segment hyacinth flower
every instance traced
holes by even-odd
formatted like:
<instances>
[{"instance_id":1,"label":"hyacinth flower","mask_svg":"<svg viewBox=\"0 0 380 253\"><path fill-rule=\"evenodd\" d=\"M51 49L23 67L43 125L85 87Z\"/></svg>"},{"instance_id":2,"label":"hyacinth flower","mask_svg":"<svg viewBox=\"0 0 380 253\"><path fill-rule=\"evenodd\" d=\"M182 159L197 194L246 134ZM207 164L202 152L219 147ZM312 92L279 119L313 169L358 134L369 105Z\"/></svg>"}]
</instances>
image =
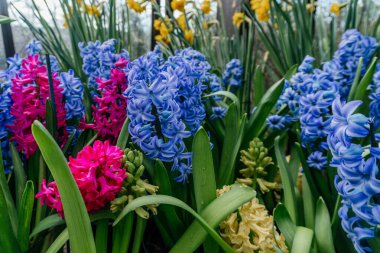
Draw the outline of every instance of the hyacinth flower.
<instances>
[{"instance_id":1,"label":"hyacinth flower","mask_svg":"<svg viewBox=\"0 0 380 253\"><path fill-rule=\"evenodd\" d=\"M342 102L339 97L334 100L333 109L333 118L331 124L331 132L328 136L328 145L333 157L332 162L329 164L337 168L338 174L335 179L335 185L338 192L342 198L342 205L338 213L341 219L342 226L353 243L357 252L363 253L372 251L368 244L367 239L374 237L376 228L380 223L379 214L380 206L375 197L380 193L380 180L378 179L380 152L378 145L374 142L369 149L369 156L364 156L365 147L354 142L354 141L374 134L373 125L368 118L361 114L356 114L352 113L360 106L361 101L354 101L346 103Z\"/></svg>"},{"instance_id":2,"label":"hyacinth flower","mask_svg":"<svg viewBox=\"0 0 380 253\"><path fill-rule=\"evenodd\" d=\"M226 68L223 74L223 78L222 82L225 87L229 86L229 88L233 91L234 91L242 85L243 73L244 70L240 60L236 59L232 59L231 61L227 63Z\"/></svg>"},{"instance_id":3,"label":"hyacinth flower","mask_svg":"<svg viewBox=\"0 0 380 253\"><path fill-rule=\"evenodd\" d=\"M374 74L372 82L369 87L369 89L371 92L369 96L370 100L371 100L370 107L370 115L374 120L374 127L376 128L380 126L380 66L378 63L376 70L375 74Z\"/></svg>"},{"instance_id":4,"label":"hyacinth flower","mask_svg":"<svg viewBox=\"0 0 380 253\"><path fill-rule=\"evenodd\" d=\"M123 163L123 159L124 151L116 146L110 145L108 141L103 142L99 141L95 141L93 146L85 146L78 154L76 158L70 157L68 164L84 200L88 212L93 212L102 208L116 198L117 193L121 191L123 183L127 176ZM36 198L40 199L42 205L46 204L50 207L56 210L60 217L64 218L63 207L55 180L49 183L44 179L41 184L41 191L36 194Z\"/></svg>"},{"instance_id":5,"label":"hyacinth flower","mask_svg":"<svg viewBox=\"0 0 380 253\"><path fill-rule=\"evenodd\" d=\"M82 124L83 127L96 130L99 136L104 139L108 140L113 144L115 144L127 115L126 108L127 110L127 100L123 93L127 88L127 81L126 68L129 62L123 58L119 58L119 60L115 63L113 69L111 67L109 79L104 79L100 78L96 79L100 95L94 95L94 104L92 105L93 113L92 113L94 120L91 124Z\"/></svg>"},{"instance_id":6,"label":"hyacinth flower","mask_svg":"<svg viewBox=\"0 0 380 253\"><path fill-rule=\"evenodd\" d=\"M96 81L98 78L102 78L108 80L110 76L111 72L111 68L113 68L115 63L121 58L129 61L129 55L127 51L120 52L120 54L116 53L116 45L117 43L115 39L110 39L101 44L101 41L89 42L86 44L82 42L78 45L83 62L82 69L88 78L87 82L90 89L92 89L92 93L96 92L98 87L98 82Z\"/></svg>"},{"instance_id":7,"label":"hyacinth flower","mask_svg":"<svg viewBox=\"0 0 380 253\"><path fill-rule=\"evenodd\" d=\"M10 112L14 119L13 123L8 126L12 133L11 140L16 142L16 146L17 150L22 151L28 159L37 149L37 145L31 132L31 126L34 120L38 119L42 121L46 118L46 102L50 95L47 69L45 65L42 65L38 55L30 55L22 61L22 65L20 71L20 76L18 73L12 80L11 95L13 103ZM59 85L60 84L57 73L52 73L53 86L55 99L58 136L58 140L60 144L64 144L67 138L66 121L66 113L63 100L62 89Z\"/></svg>"},{"instance_id":8,"label":"hyacinth flower","mask_svg":"<svg viewBox=\"0 0 380 253\"><path fill-rule=\"evenodd\" d=\"M59 77L60 81L60 85L59 86L63 89L62 92L64 96L65 102L66 115L66 119L79 119L83 118L84 114L84 107L83 103L84 91L83 85L80 79L74 75L74 70L70 70L67 72L62 72Z\"/></svg>"},{"instance_id":9,"label":"hyacinth flower","mask_svg":"<svg viewBox=\"0 0 380 253\"><path fill-rule=\"evenodd\" d=\"M157 47L155 50L131 62L128 67L128 87L125 94L128 100L127 112L130 120L129 129L133 142L139 145L143 152L150 158L158 158L165 162L172 163L172 171L177 172L177 182L187 182L187 178L191 171L191 153L186 151L184 139L190 137L201 125L205 117L205 110L202 100L202 93L208 88L213 76L210 72L211 68L202 54L191 49L177 51L175 55L165 61Z\"/></svg>"}]
</instances>

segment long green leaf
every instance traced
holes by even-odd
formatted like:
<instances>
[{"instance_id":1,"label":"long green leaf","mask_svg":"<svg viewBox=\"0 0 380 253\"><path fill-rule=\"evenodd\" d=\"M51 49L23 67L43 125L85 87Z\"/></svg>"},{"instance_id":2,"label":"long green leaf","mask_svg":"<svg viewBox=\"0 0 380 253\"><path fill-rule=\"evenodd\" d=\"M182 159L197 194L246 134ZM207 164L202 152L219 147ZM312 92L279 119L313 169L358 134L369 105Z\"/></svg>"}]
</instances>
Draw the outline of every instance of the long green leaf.
<instances>
[{"instance_id":1,"label":"long green leaf","mask_svg":"<svg viewBox=\"0 0 380 253\"><path fill-rule=\"evenodd\" d=\"M7 24L13 22L14 20L9 18L9 17L1 15L0 16L0 24Z\"/></svg>"},{"instance_id":2,"label":"long green leaf","mask_svg":"<svg viewBox=\"0 0 380 253\"><path fill-rule=\"evenodd\" d=\"M51 228L57 226L65 224L65 221L56 214L53 214L40 221L34 228L30 236L30 238L31 238L43 231Z\"/></svg>"},{"instance_id":3,"label":"long green leaf","mask_svg":"<svg viewBox=\"0 0 380 253\"><path fill-rule=\"evenodd\" d=\"M124 122L118 138L116 146L117 146L122 149L124 149L126 146L128 139L129 136L128 127L130 121L129 118L126 118Z\"/></svg>"},{"instance_id":4,"label":"long green leaf","mask_svg":"<svg viewBox=\"0 0 380 253\"><path fill-rule=\"evenodd\" d=\"M330 216L327 208L322 198L319 198L317 202L316 208L315 225L315 230L314 228L316 240L319 252L330 253L335 253L335 252L332 233L331 228Z\"/></svg>"},{"instance_id":5,"label":"long green leaf","mask_svg":"<svg viewBox=\"0 0 380 253\"><path fill-rule=\"evenodd\" d=\"M284 203L292 219L296 224L297 220L297 207L295 189L295 183L292 179L291 174L289 171L287 163L285 160L284 153L285 153L283 149L281 149L280 144L280 136L275 137L275 154L280 173L282 181L284 193Z\"/></svg>"},{"instance_id":6,"label":"long green leaf","mask_svg":"<svg viewBox=\"0 0 380 253\"><path fill-rule=\"evenodd\" d=\"M359 83L359 81L361 77L362 68L363 64L363 57L360 57L357 68L354 80L352 86L351 86L349 94L347 98L347 101L352 101L355 96L355 94L357 91Z\"/></svg>"},{"instance_id":7,"label":"long green leaf","mask_svg":"<svg viewBox=\"0 0 380 253\"><path fill-rule=\"evenodd\" d=\"M205 130L201 127L196 134L194 138L192 147L193 175L193 179L194 191L197 209L198 212L200 212L216 198L216 188L215 175L212 155L210 147L210 143L209 138ZM204 248L205 252L217 252L218 250L216 243L209 238L205 241Z\"/></svg>"},{"instance_id":8,"label":"long green leaf","mask_svg":"<svg viewBox=\"0 0 380 253\"><path fill-rule=\"evenodd\" d=\"M17 212L11 193L6 179L2 154L2 150L0 145L0 188L2 189L7 206L7 208L10 220L14 234L17 234L18 218Z\"/></svg>"},{"instance_id":9,"label":"long green leaf","mask_svg":"<svg viewBox=\"0 0 380 253\"><path fill-rule=\"evenodd\" d=\"M21 159L13 143L10 143L10 148L13 165L15 175L16 187L16 204L17 210L19 210L21 206L21 201L23 193L25 188L26 182L26 176Z\"/></svg>"},{"instance_id":10,"label":"long green leaf","mask_svg":"<svg viewBox=\"0 0 380 253\"><path fill-rule=\"evenodd\" d=\"M305 223L306 227L312 229L314 228L315 220L315 201L316 197L314 196L313 195L311 191L307 180L304 174L302 176L302 191L303 203L304 211Z\"/></svg>"},{"instance_id":11,"label":"long green leaf","mask_svg":"<svg viewBox=\"0 0 380 253\"><path fill-rule=\"evenodd\" d=\"M229 192L224 193L222 196L216 199L201 212L201 216L205 219L212 228L217 228L220 223L231 213L239 207L245 203L251 200L255 196L255 192L250 188L246 187L236 184L234 184ZM182 236L181 238L171 250L170 252L177 253L181 253L194 252L201 244L205 239L207 235L206 231L202 229L200 224L196 221L194 221ZM228 251L226 249L222 247L224 251ZM221 244L218 245L222 246Z\"/></svg>"},{"instance_id":12,"label":"long green leaf","mask_svg":"<svg viewBox=\"0 0 380 253\"><path fill-rule=\"evenodd\" d=\"M0 252L20 252L20 248L12 228L8 211L7 203L5 198L4 193L2 188L0 188L0 242Z\"/></svg>"},{"instance_id":13,"label":"long green leaf","mask_svg":"<svg viewBox=\"0 0 380 253\"><path fill-rule=\"evenodd\" d=\"M26 252L28 250L29 246L29 237L31 220L33 211L34 199L34 186L32 181L27 181L25 189L22 197L21 206L19 212L18 234L17 236L22 252Z\"/></svg>"},{"instance_id":14,"label":"long green leaf","mask_svg":"<svg viewBox=\"0 0 380 253\"><path fill-rule=\"evenodd\" d=\"M291 253L303 253L310 252L312 244L313 236L313 231L310 229L303 227L297 227L296 230L293 242Z\"/></svg>"},{"instance_id":15,"label":"long green leaf","mask_svg":"<svg viewBox=\"0 0 380 253\"><path fill-rule=\"evenodd\" d=\"M286 208L283 204L280 203L275 209L274 212L274 219L279 229L284 236L285 237L285 241L289 249L292 247L295 233L296 229L296 225L293 222Z\"/></svg>"},{"instance_id":16,"label":"long green leaf","mask_svg":"<svg viewBox=\"0 0 380 253\"><path fill-rule=\"evenodd\" d=\"M50 246L47 250L46 253L57 253L64 245L69 239L69 233L67 228L65 228L52 244Z\"/></svg>"},{"instance_id":17,"label":"long green leaf","mask_svg":"<svg viewBox=\"0 0 380 253\"><path fill-rule=\"evenodd\" d=\"M98 253L107 253L108 232L108 220L102 220L98 222L96 226L96 232L95 237L96 251Z\"/></svg>"},{"instance_id":18,"label":"long green leaf","mask_svg":"<svg viewBox=\"0 0 380 253\"><path fill-rule=\"evenodd\" d=\"M261 100L264 95L265 90L264 92L265 87L264 78L263 72L262 72L260 67L258 66L255 71L254 78L254 103L255 105L259 104Z\"/></svg>"},{"instance_id":19,"label":"long green leaf","mask_svg":"<svg viewBox=\"0 0 380 253\"><path fill-rule=\"evenodd\" d=\"M60 194L65 215L65 219L67 224L71 247L74 253L87 252L91 253L96 251L94 239L92 232L90 221L83 199L71 173L66 160L60 148L46 129L40 122L35 121L32 126L32 133L41 151L41 153L55 180Z\"/></svg>"},{"instance_id":20,"label":"long green leaf","mask_svg":"<svg viewBox=\"0 0 380 253\"><path fill-rule=\"evenodd\" d=\"M372 61L367 71L364 75L357 88L354 93L354 99L352 100L362 100L366 99L364 97L368 86L371 82L376 69L377 59L377 57L375 57Z\"/></svg>"}]
</instances>

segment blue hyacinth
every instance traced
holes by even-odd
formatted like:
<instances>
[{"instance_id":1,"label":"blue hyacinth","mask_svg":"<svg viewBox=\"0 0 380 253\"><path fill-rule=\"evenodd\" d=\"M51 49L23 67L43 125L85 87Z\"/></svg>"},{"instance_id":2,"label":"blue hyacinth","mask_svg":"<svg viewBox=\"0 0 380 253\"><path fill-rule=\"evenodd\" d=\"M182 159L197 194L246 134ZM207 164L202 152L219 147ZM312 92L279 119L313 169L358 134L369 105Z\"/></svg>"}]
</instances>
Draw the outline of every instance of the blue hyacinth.
<instances>
[{"instance_id":1,"label":"blue hyacinth","mask_svg":"<svg viewBox=\"0 0 380 253\"><path fill-rule=\"evenodd\" d=\"M217 119L217 118L222 119L224 118L227 111L227 109L223 107L217 106L213 107L212 106L212 110L213 114L209 117L211 121L212 120Z\"/></svg>"},{"instance_id":2,"label":"blue hyacinth","mask_svg":"<svg viewBox=\"0 0 380 253\"><path fill-rule=\"evenodd\" d=\"M374 124L375 128L379 127L380 125L380 64L378 64L377 67L376 71L373 77L372 83L369 87L370 93L369 97L371 101L370 106L370 115L374 120Z\"/></svg>"},{"instance_id":3,"label":"blue hyacinth","mask_svg":"<svg viewBox=\"0 0 380 253\"><path fill-rule=\"evenodd\" d=\"M46 65L47 64L45 55L43 55L40 53L42 53L43 49L42 44L40 41L33 39L25 46L25 53L28 55L40 54L42 55L40 57L42 64ZM60 70L58 61L56 57L52 55L49 55L49 56L51 67L52 72L59 72L59 70Z\"/></svg>"},{"instance_id":4,"label":"blue hyacinth","mask_svg":"<svg viewBox=\"0 0 380 253\"><path fill-rule=\"evenodd\" d=\"M241 63L240 60L236 59L232 59L231 61L227 63L226 68L223 74L223 84L226 88L229 84L231 88L235 89L240 87L242 83L243 73L243 68Z\"/></svg>"},{"instance_id":5,"label":"blue hyacinth","mask_svg":"<svg viewBox=\"0 0 380 253\"><path fill-rule=\"evenodd\" d=\"M82 57L83 63L82 69L88 78L88 86L94 91L96 91L98 85L95 79L99 78L108 79L110 75L110 70L118 60L121 57L129 61L129 55L127 51L120 52L120 54L116 53L116 45L117 43L115 39L106 40L103 44L99 41L93 42L89 42L86 46L84 42L79 43L80 55Z\"/></svg>"},{"instance_id":6,"label":"blue hyacinth","mask_svg":"<svg viewBox=\"0 0 380 253\"><path fill-rule=\"evenodd\" d=\"M161 52L157 49L131 62L128 66L128 87L124 95L128 98L127 114L130 120L129 129L133 142L139 145L142 150L148 157L172 163L172 170L177 173L176 181L185 183L191 171L191 153L187 151L184 140L194 134L201 125L206 115L202 100L203 92L209 89L210 82L212 78L210 73L211 67L203 55L192 49L179 50L165 62Z\"/></svg>"},{"instance_id":7,"label":"blue hyacinth","mask_svg":"<svg viewBox=\"0 0 380 253\"><path fill-rule=\"evenodd\" d=\"M83 102L84 90L83 85L80 79L74 76L74 70L70 70L67 72L62 72L60 75L60 87L63 88L63 92L65 100L66 119L81 119L84 115L84 107Z\"/></svg>"},{"instance_id":8,"label":"blue hyacinth","mask_svg":"<svg viewBox=\"0 0 380 253\"><path fill-rule=\"evenodd\" d=\"M376 143L371 143L375 146L369 148L369 157L365 158L363 154L367 148L359 144L353 142L354 138L365 138L371 133L369 119L363 115L353 113L360 105L362 101L354 101L347 103L342 102L338 96L334 101L332 109L333 113L331 124L331 132L328 136L328 145L333 157L330 165L338 168L338 174L335 179L335 185L338 192L342 197L342 206L338 213L342 221L342 226L353 243L356 251L363 253L372 251L367 245L366 239L370 238L375 236L375 227L380 224L379 212L380 210L380 205L376 202L374 197L380 193L380 180L377 179L379 170L377 164L379 158L380 160L380 151Z\"/></svg>"},{"instance_id":9,"label":"blue hyacinth","mask_svg":"<svg viewBox=\"0 0 380 253\"><path fill-rule=\"evenodd\" d=\"M355 29L351 29L346 31L343 35L337 51L336 51L332 60L324 64L323 70L331 74L333 78L334 82L338 83L339 89L339 93L344 100L348 95L356 73L361 56L363 59L363 64L361 74L364 74L367 66L370 61L372 56L376 50L378 45L375 38L363 35Z\"/></svg>"}]
</instances>

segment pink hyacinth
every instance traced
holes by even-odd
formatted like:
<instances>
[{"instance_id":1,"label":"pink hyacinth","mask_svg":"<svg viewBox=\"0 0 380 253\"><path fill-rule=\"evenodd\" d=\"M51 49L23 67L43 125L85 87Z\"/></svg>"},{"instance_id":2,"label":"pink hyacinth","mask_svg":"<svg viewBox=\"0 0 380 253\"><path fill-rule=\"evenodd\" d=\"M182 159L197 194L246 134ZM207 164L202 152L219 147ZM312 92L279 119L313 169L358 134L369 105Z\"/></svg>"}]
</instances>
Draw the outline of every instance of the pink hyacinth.
<instances>
[{"instance_id":1,"label":"pink hyacinth","mask_svg":"<svg viewBox=\"0 0 380 253\"><path fill-rule=\"evenodd\" d=\"M127 99L123 96L123 92L127 89L127 79L125 71L123 70L129 62L121 57L115 64L115 67L111 69L110 80L96 79L101 96L94 96L95 105L92 106L94 120L93 124L86 124L85 127L96 130L101 138L109 140L114 144L120 132L126 117Z\"/></svg>"},{"instance_id":2,"label":"pink hyacinth","mask_svg":"<svg viewBox=\"0 0 380 253\"><path fill-rule=\"evenodd\" d=\"M46 66L40 64L39 55L30 55L22 61L22 66L20 71L21 75L17 75L12 80L12 96L13 104L11 108L11 113L14 117L14 121L12 125L8 126L13 134L11 140L15 141L17 145L17 149L25 154L26 158L29 158L37 149L37 145L31 133L31 126L34 120L39 120L44 124L46 124L46 101L50 96L49 84ZM63 97L62 93L63 89L59 87L59 81L57 77L57 73L52 73L57 118L58 134L58 140L61 145L67 140L66 121L65 122L66 113L64 106Z\"/></svg>"},{"instance_id":3,"label":"pink hyacinth","mask_svg":"<svg viewBox=\"0 0 380 253\"><path fill-rule=\"evenodd\" d=\"M77 158L69 157L69 166L83 198L88 212L92 212L100 209L116 198L116 194L121 190L125 178L127 177L126 170L123 166L122 162L124 151L117 147L110 145L108 140L104 142L96 141L93 146L86 146L78 153ZM58 190L56 186L55 182L50 182L47 187L45 179L41 185L41 190L36 196L36 198L40 198L41 204L45 203L52 208L56 209L59 215L63 218L63 212Z\"/></svg>"}]
</instances>

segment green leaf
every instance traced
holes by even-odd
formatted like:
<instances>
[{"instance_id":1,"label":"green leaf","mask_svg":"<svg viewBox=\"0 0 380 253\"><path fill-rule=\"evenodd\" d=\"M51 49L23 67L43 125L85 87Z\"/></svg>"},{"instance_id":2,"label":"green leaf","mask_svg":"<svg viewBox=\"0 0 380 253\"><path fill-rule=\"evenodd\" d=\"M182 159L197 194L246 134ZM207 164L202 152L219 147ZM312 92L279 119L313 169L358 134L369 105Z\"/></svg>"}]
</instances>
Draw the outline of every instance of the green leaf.
<instances>
[{"instance_id":1,"label":"green leaf","mask_svg":"<svg viewBox=\"0 0 380 253\"><path fill-rule=\"evenodd\" d=\"M17 237L20 244L20 245L22 252L26 252L28 250L29 246L29 237L31 221L33 211L34 199L34 186L32 181L27 181L25 189L22 197L21 206L19 210L19 214L18 233Z\"/></svg>"},{"instance_id":2,"label":"green leaf","mask_svg":"<svg viewBox=\"0 0 380 253\"><path fill-rule=\"evenodd\" d=\"M377 60L376 56L372 61L367 71L364 75L358 86L358 87L354 92L354 99L352 100L364 100L365 98L365 94L368 86L371 82L376 69Z\"/></svg>"},{"instance_id":3,"label":"green leaf","mask_svg":"<svg viewBox=\"0 0 380 253\"><path fill-rule=\"evenodd\" d=\"M94 238L92 232L90 221L85 205L78 187L75 182L63 153L53 138L40 122L35 121L32 126L32 133L41 151L41 153L56 182L60 194L65 215L65 218L70 238L70 244L74 253L85 252L96 252Z\"/></svg>"},{"instance_id":4,"label":"green leaf","mask_svg":"<svg viewBox=\"0 0 380 253\"><path fill-rule=\"evenodd\" d=\"M204 208L216 198L216 189L215 174L213 164L213 160L211 151L210 146L210 142L207 134L205 130L201 127L197 132L194 138L192 148L192 158L194 191L197 209L198 212L202 211Z\"/></svg>"},{"instance_id":5,"label":"green leaf","mask_svg":"<svg viewBox=\"0 0 380 253\"><path fill-rule=\"evenodd\" d=\"M0 230L0 252L20 252L20 248L12 228L9 214L8 213L7 201L6 201L3 190L4 189L0 188L0 225L1 223Z\"/></svg>"},{"instance_id":6,"label":"green leaf","mask_svg":"<svg viewBox=\"0 0 380 253\"><path fill-rule=\"evenodd\" d=\"M56 214L53 214L40 221L34 228L31 234L30 233L30 238L31 238L43 231L51 228L56 226L65 224L65 221Z\"/></svg>"},{"instance_id":7,"label":"green leaf","mask_svg":"<svg viewBox=\"0 0 380 253\"><path fill-rule=\"evenodd\" d=\"M0 15L0 24L7 24L12 22L16 20L10 19L10 18L6 16Z\"/></svg>"},{"instance_id":8,"label":"green leaf","mask_svg":"<svg viewBox=\"0 0 380 253\"><path fill-rule=\"evenodd\" d=\"M203 218L207 221L210 227L214 228L218 228L219 224L228 217L228 215L235 211L239 207L244 204L250 201L256 194L252 188L246 187L238 184L234 184L229 192L224 193L224 194L216 199L209 205L200 213ZM170 252L175 253L181 253L194 252L201 244L205 239L207 235L205 231L202 229L200 224L195 220L189 227L176 244L171 250ZM219 244L225 252L227 252L226 248Z\"/></svg>"},{"instance_id":9,"label":"green leaf","mask_svg":"<svg viewBox=\"0 0 380 253\"><path fill-rule=\"evenodd\" d=\"M194 138L192 147L193 175L193 179L194 191L197 209L198 212L200 212L216 198L216 188L215 175L212 155L210 147L210 143L209 138L205 130L201 127L197 132ZM209 238L205 241L204 248L205 252L217 252L218 248L215 242Z\"/></svg>"},{"instance_id":10,"label":"green leaf","mask_svg":"<svg viewBox=\"0 0 380 253\"><path fill-rule=\"evenodd\" d=\"M354 80L352 85L350 89L349 95L348 96L347 101L352 101L358 88L360 77L361 79L361 75L363 63L363 57L360 57L357 68Z\"/></svg>"},{"instance_id":11,"label":"green leaf","mask_svg":"<svg viewBox=\"0 0 380 253\"><path fill-rule=\"evenodd\" d=\"M261 100L264 95L265 91L265 87L264 78L263 72L262 72L260 67L258 66L257 65L254 76L254 103L255 105L259 104Z\"/></svg>"},{"instance_id":12,"label":"green leaf","mask_svg":"<svg viewBox=\"0 0 380 253\"><path fill-rule=\"evenodd\" d=\"M176 212L175 207L167 205L162 205L158 207L158 215L159 219L165 226L169 230L170 234L171 240L178 240L180 236L183 232L185 228L183 223ZM163 164L162 161L157 159L155 162L154 175L152 178L154 184L159 187L158 194L173 196L173 193L171 187L170 179L167 170Z\"/></svg>"},{"instance_id":13,"label":"green leaf","mask_svg":"<svg viewBox=\"0 0 380 253\"><path fill-rule=\"evenodd\" d=\"M116 146L120 147L118 148L124 149L126 147L128 140L129 136L128 127L130 121L129 118L126 118L124 122L121 130L117 140Z\"/></svg>"},{"instance_id":14,"label":"green leaf","mask_svg":"<svg viewBox=\"0 0 380 253\"><path fill-rule=\"evenodd\" d=\"M292 179L291 174L289 170L288 165L286 161L284 156L285 152L284 151L280 146L280 136L275 137L275 154L281 177L283 186L284 194L284 202L285 206L289 212L291 218L292 218L293 222L297 222L297 206L295 190L295 183Z\"/></svg>"},{"instance_id":15,"label":"green leaf","mask_svg":"<svg viewBox=\"0 0 380 253\"><path fill-rule=\"evenodd\" d=\"M227 91L216 91L218 92L214 92L207 95L203 96L205 98L215 96L224 96L229 98L236 104L240 104L240 102L238 98L234 93Z\"/></svg>"},{"instance_id":16,"label":"green leaf","mask_svg":"<svg viewBox=\"0 0 380 253\"><path fill-rule=\"evenodd\" d=\"M322 198L320 197L317 202L316 208L315 223L315 230L314 228L316 240L319 252L330 253L335 253L333 238L331 230L331 226L330 217L328 210Z\"/></svg>"},{"instance_id":17,"label":"green leaf","mask_svg":"<svg viewBox=\"0 0 380 253\"><path fill-rule=\"evenodd\" d=\"M314 221L315 215L315 197L312 193L309 186L308 182L304 174L302 176L302 191L303 203L304 211L305 223L306 227L312 229L314 228L315 220Z\"/></svg>"},{"instance_id":18,"label":"green leaf","mask_svg":"<svg viewBox=\"0 0 380 253\"><path fill-rule=\"evenodd\" d=\"M18 216L14 202L10 191L8 185L5 174L4 165L2 155L1 144L0 147L0 187L3 192L5 200L6 200L7 208L10 220L14 234L18 233L17 232L18 220Z\"/></svg>"},{"instance_id":19,"label":"green leaf","mask_svg":"<svg viewBox=\"0 0 380 253\"><path fill-rule=\"evenodd\" d=\"M96 251L98 253L107 253L108 232L108 220L102 220L98 222L96 226L96 232L95 237Z\"/></svg>"},{"instance_id":20,"label":"green leaf","mask_svg":"<svg viewBox=\"0 0 380 253\"><path fill-rule=\"evenodd\" d=\"M139 207L151 204L167 204L179 207L187 211L195 217L196 221L188 229L177 243L172 250L172 252L192 252L204 241L208 234L211 235L226 252L233 252L231 248L224 241L213 228L217 227L221 221L225 219L228 215L240 206L255 197L255 192L250 188L239 185L233 185L232 190L226 193L221 197L216 199L201 212L201 215L197 214L192 208L182 201L170 196L158 195L144 196L136 199L126 206L116 220L114 224L116 224L128 213Z\"/></svg>"},{"instance_id":21,"label":"green leaf","mask_svg":"<svg viewBox=\"0 0 380 253\"><path fill-rule=\"evenodd\" d=\"M239 114L237 104L233 103L229 107L227 112L225 118L226 129L224 138L219 171L217 181L217 186L221 187L225 185L233 183L235 170L235 165L238 155L243 137L246 117L245 114L240 121Z\"/></svg>"},{"instance_id":22,"label":"green leaf","mask_svg":"<svg viewBox=\"0 0 380 253\"><path fill-rule=\"evenodd\" d=\"M47 250L46 253L55 253L59 251L69 239L69 233L67 228L65 228L52 244L50 246Z\"/></svg>"},{"instance_id":23,"label":"green leaf","mask_svg":"<svg viewBox=\"0 0 380 253\"><path fill-rule=\"evenodd\" d=\"M10 148L13 165L14 173L15 173L16 189L16 202L17 210L19 210L21 206L21 201L23 193L25 188L26 182L26 176L21 159L13 143L10 143Z\"/></svg>"},{"instance_id":24,"label":"green leaf","mask_svg":"<svg viewBox=\"0 0 380 253\"><path fill-rule=\"evenodd\" d=\"M296 226L293 222L285 206L281 203L274 209L274 219L279 229L284 236L285 237L285 241L289 249L291 249L292 244L293 246L293 241L296 230Z\"/></svg>"},{"instance_id":25,"label":"green leaf","mask_svg":"<svg viewBox=\"0 0 380 253\"><path fill-rule=\"evenodd\" d=\"M303 227L297 227L296 229L292 247L291 252L292 253L303 253L310 252L312 244L313 236L313 231L310 229Z\"/></svg>"}]
</instances>

